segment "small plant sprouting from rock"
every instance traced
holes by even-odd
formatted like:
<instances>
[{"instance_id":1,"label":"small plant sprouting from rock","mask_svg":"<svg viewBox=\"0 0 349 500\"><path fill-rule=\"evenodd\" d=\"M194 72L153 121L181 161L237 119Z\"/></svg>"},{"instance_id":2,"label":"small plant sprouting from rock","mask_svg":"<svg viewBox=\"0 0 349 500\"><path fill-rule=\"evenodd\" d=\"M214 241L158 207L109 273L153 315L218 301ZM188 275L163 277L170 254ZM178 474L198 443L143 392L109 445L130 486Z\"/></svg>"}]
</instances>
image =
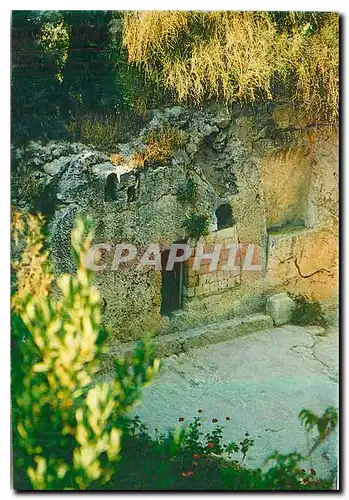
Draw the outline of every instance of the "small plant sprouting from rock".
<instances>
[{"instance_id":1,"label":"small plant sprouting from rock","mask_svg":"<svg viewBox=\"0 0 349 500\"><path fill-rule=\"evenodd\" d=\"M184 227L189 238L199 239L201 236L205 236L209 233L208 229L210 224L210 219L208 215L202 214L191 213L186 219L184 223Z\"/></svg>"},{"instance_id":2,"label":"small plant sprouting from rock","mask_svg":"<svg viewBox=\"0 0 349 500\"><path fill-rule=\"evenodd\" d=\"M180 184L179 185L177 189L177 198L180 203L187 204L192 204L196 201L197 195L197 186L192 178L188 178Z\"/></svg>"},{"instance_id":3,"label":"small plant sprouting from rock","mask_svg":"<svg viewBox=\"0 0 349 500\"><path fill-rule=\"evenodd\" d=\"M185 138L185 133L177 129L168 126L157 130L150 130L143 136L143 140L145 143L145 149L134 154L130 159L136 168L141 168L149 166L154 167L163 165L169 162L174 156L174 151L179 147L184 144Z\"/></svg>"},{"instance_id":4,"label":"small plant sprouting from rock","mask_svg":"<svg viewBox=\"0 0 349 500\"><path fill-rule=\"evenodd\" d=\"M295 301L295 306L292 313L292 322L297 325L303 326L308 325L318 325L326 328L328 324L327 320L323 311L321 305L318 300L304 295L296 295L290 294L291 298Z\"/></svg>"},{"instance_id":5,"label":"small plant sprouting from rock","mask_svg":"<svg viewBox=\"0 0 349 500\"><path fill-rule=\"evenodd\" d=\"M116 152L110 156L110 162L114 165L118 165L125 161L125 158L120 153Z\"/></svg>"},{"instance_id":6,"label":"small plant sprouting from rock","mask_svg":"<svg viewBox=\"0 0 349 500\"><path fill-rule=\"evenodd\" d=\"M185 133L178 129L167 126L155 131L148 131L144 138L146 145L145 160L149 166L155 166L163 164L169 161L173 158L175 149L176 149L183 145L185 141Z\"/></svg>"}]
</instances>

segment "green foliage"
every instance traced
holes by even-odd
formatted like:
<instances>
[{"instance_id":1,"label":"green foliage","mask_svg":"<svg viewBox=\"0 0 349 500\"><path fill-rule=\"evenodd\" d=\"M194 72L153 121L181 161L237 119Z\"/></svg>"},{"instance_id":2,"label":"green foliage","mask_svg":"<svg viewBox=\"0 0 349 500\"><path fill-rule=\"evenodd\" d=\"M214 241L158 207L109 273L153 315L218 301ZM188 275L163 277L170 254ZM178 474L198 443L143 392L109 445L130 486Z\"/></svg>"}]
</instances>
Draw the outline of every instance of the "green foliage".
<instances>
[{"instance_id":1,"label":"green foliage","mask_svg":"<svg viewBox=\"0 0 349 500\"><path fill-rule=\"evenodd\" d=\"M213 12L145 11L139 12L99 11L12 11L12 141L19 142L34 139L78 139L82 122L92 121L95 129L103 128L106 120L97 117L119 113L127 117L133 114L136 119L148 117L148 109L181 102L198 105L214 99L225 103L271 101L280 97L290 99L315 121L327 120L331 123L338 119L338 15L334 13ZM100 131L96 129L92 134L97 143L103 143ZM86 140L83 132L80 139Z\"/></svg>"},{"instance_id":2,"label":"green foliage","mask_svg":"<svg viewBox=\"0 0 349 500\"><path fill-rule=\"evenodd\" d=\"M326 328L328 323L325 315L323 311L320 303L315 299L302 295L296 295L290 294L291 298L295 301L295 307L292 312L292 321L294 324L303 326L306 325L318 325Z\"/></svg>"},{"instance_id":3,"label":"green foliage","mask_svg":"<svg viewBox=\"0 0 349 500\"><path fill-rule=\"evenodd\" d=\"M192 204L196 201L197 197L197 186L193 179L189 177L179 185L177 189L177 200L184 204Z\"/></svg>"},{"instance_id":4,"label":"green foliage","mask_svg":"<svg viewBox=\"0 0 349 500\"><path fill-rule=\"evenodd\" d=\"M57 40L59 46L62 41L62 50L55 51L54 47L50 47L52 39L40 41L41 37L45 36L41 30L46 26L59 26L63 19L58 11L12 11L12 60L11 91L12 141L21 142L29 139L44 138L53 136L64 138L68 135L64 132L63 120L58 107L64 96L64 88L57 74L62 70L63 64L62 54L66 52L66 31L64 30L64 37Z\"/></svg>"},{"instance_id":5,"label":"green foliage","mask_svg":"<svg viewBox=\"0 0 349 500\"><path fill-rule=\"evenodd\" d=\"M90 116L120 113L128 108L125 97L119 69L122 64L126 64L120 45L112 42L109 28L112 15L111 11L69 11L13 11L12 16L12 141L21 142L31 139L79 139L80 122ZM72 135L69 128L75 129Z\"/></svg>"},{"instance_id":6,"label":"green foliage","mask_svg":"<svg viewBox=\"0 0 349 500\"><path fill-rule=\"evenodd\" d=\"M70 43L70 37L69 30L62 20L60 23L49 22L45 23L41 28L38 38L39 45L42 47L44 54L48 54L54 58L57 68L56 78L61 82L63 79L62 71L68 58L68 50Z\"/></svg>"},{"instance_id":7,"label":"green foliage","mask_svg":"<svg viewBox=\"0 0 349 500\"><path fill-rule=\"evenodd\" d=\"M43 251L43 241L40 237L41 221L36 222L33 216L28 217L29 230L24 237L24 247L23 260L16 265L17 285L12 298L12 406L15 489L57 490L64 489L87 489L97 480L102 484L110 480L120 455L122 433L126 415L140 397L140 388L149 383L159 368L159 361L154 358L152 343L149 338L139 343L135 352L129 358L116 358L115 363L115 375L112 381L92 383L94 374L98 371L105 347L106 333L101 327L99 290L92 284L93 274L84 264L92 236L89 225L79 219L71 235L72 251L77 263L77 270L75 276L61 275L57 281L59 296L55 299L51 287L52 277L47 263L48 253ZM14 218L14 237L26 228L19 216ZM36 286L31 280L39 279L42 286Z\"/></svg>"},{"instance_id":8,"label":"green foliage","mask_svg":"<svg viewBox=\"0 0 349 500\"><path fill-rule=\"evenodd\" d=\"M338 413L336 408L332 407L328 407L325 411L322 416L318 416L314 413L309 410L304 409L300 412L299 417L308 434L316 427L318 434L309 450L309 455L311 455L315 449L333 433L337 427L338 423Z\"/></svg>"},{"instance_id":9,"label":"green foliage","mask_svg":"<svg viewBox=\"0 0 349 500\"><path fill-rule=\"evenodd\" d=\"M184 223L184 227L189 238L199 239L200 237L208 234L208 230L210 223L210 216L203 214L199 214L192 212L186 219Z\"/></svg>"},{"instance_id":10,"label":"green foliage","mask_svg":"<svg viewBox=\"0 0 349 500\"><path fill-rule=\"evenodd\" d=\"M137 416L127 424L125 431L125 446L115 474L105 488L111 490L204 490L249 491L262 490L266 491L279 490L320 490L333 488L333 478L318 480L314 469L304 470L299 464L306 458L298 453L281 454L276 451L268 457L260 469L250 469L243 464L249 450L254 444L254 440L249 438L248 431L240 442L223 443L223 426L217 424L217 419L211 419L212 431L203 433L200 428L205 419L201 415L188 423L182 417L179 424L166 434L156 431L155 439L150 436L147 427ZM231 417L226 417L227 423Z\"/></svg>"}]
</instances>

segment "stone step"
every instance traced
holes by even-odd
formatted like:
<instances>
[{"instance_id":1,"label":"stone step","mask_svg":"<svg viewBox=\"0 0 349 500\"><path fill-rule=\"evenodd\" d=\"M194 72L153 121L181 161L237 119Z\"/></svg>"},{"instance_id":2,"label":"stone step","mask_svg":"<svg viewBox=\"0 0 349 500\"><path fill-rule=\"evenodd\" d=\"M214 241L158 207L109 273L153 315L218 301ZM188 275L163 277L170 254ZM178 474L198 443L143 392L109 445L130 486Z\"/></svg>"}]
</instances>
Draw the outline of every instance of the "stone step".
<instances>
[{"instance_id":1,"label":"stone step","mask_svg":"<svg viewBox=\"0 0 349 500\"><path fill-rule=\"evenodd\" d=\"M224 342L236 337L262 330L275 327L273 321L270 316L262 314L254 314L244 317L227 320L217 323L208 324L174 333L156 336L154 338L155 350L156 354L160 359L175 354L177 355L192 348ZM134 349L137 343L133 341L126 343L120 344L111 349L104 357L101 372L107 372L113 368L113 359L117 356L128 356Z\"/></svg>"}]
</instances>

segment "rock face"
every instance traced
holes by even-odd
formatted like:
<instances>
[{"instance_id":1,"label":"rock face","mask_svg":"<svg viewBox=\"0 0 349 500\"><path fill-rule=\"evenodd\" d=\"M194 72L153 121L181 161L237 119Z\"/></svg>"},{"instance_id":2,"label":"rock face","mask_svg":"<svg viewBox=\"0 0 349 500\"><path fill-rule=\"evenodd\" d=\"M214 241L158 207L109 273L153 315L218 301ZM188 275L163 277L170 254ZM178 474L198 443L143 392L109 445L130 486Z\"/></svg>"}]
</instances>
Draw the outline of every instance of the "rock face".
<instances>
[{"instance_id":1,"label":"rock face","mask_svg":"<svg viewBox=\"0 0 349 500\"><path fill-rule=\"evenodd\" d=\"M268 298L266 305L266 311L267 315L271 316L276 326L282 325L291 322L292 316L292 312L295 306L294 301L285 293L278 293L280 294L275 294Z\"/></svg>"},{"instance_id":2,"label":"rock face","mask_svg":"<svg viewBox=\"0 0 349 500\"><path fill-rule=\"evenodd\" d=\"M264 310L267 298L271 293L288 290L298 293L312 294L319 300L328 299L337 293L338 167L337 131L318 128L298 121L284 104L269 110L265 107L247 108L227 108L213 106L200 110L177 107L154 111L150 122L131 143L115 145L116 155L112 157L83 144L62 142L34 143L13 152L12 181L12 201L14 205L27 210L40 210L47 216L56 273L71 272L74 267L70 254L70 233L77 215L89 216L95 224L95 243L110 245L100 255L99 263L106 266L96 273L96 282L101 291L104 320L118 339L127 340L138 338L146 329L167 332L232 318ZM191 258L181 266L177 310L163 311L163 304L170 291L166 287L164 274L150 265L140 270L137 266L149 243L159 244L163 255L174 242L187 242L191 247ZM224 271L221 260L216 270L211 271L208 258L195 271L191 266L201 243L206 253L211 253L215 244L239 246L234 270ZM149 133L161 134L164 129L180 132L183 140L174 146L172 154L161 160L147 161L147 144ZM131 243L137 247L138 254L135 260L111 270L116 244ZM196 215L210 222L210 234L199 239L189 234L188 223ZM261 267L246 270L244 264L250 243L255 246L249 261ZM221 222L220 214L229 207L231 220Z\"/></svg>"}]
</instances>

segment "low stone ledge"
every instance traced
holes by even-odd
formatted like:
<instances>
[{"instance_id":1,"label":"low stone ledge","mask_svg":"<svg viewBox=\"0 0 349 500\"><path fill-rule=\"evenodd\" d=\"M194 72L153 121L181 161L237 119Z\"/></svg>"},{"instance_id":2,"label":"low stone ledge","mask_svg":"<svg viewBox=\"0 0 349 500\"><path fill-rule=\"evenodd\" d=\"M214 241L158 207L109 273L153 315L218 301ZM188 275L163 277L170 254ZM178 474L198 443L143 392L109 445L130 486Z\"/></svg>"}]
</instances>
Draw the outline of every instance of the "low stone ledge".
<instances>
[{"instance_id":1,"label":"low stone ledge","mask_svg":"<svg viewBox=\"0 0 349 500\"><path fill-rule=\"evenodd\" d=\"M258 331L274 327L273 319L270 316L262 314L254 314L241 318L236 318L216 323L209 324L186 330L176 333L156 336L154 339L156 354L159 358L167 357L174 354L179 354L193 348L227 341L237 337ZM120 344L105 355L101 372L105 373L113 369L113 360L118 355L122 356L129 355L135 348L137 342L127 342L129 343Z\"/></svg>"}]
</instances>

